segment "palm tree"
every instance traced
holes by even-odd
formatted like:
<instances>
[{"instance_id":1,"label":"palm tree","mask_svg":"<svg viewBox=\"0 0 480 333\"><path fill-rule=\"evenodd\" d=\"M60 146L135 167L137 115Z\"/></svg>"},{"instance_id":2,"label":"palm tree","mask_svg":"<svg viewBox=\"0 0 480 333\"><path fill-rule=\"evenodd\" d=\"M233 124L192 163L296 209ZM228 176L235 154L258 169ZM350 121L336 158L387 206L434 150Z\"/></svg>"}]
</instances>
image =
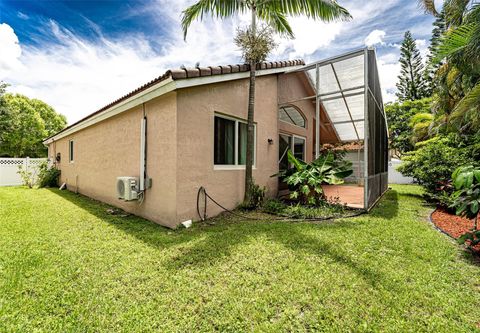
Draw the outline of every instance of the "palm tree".
<instances>
[{"instance_id":1,"label":"palm tree","mask_svg":"<svg viewBox=\"0 0 480 333\"><path fill-rule=\"evenodd\" d=\"M437 104L446 114L446 120L462 132L469 131L476 132L480 127L480 4L471 0L446 0L442 11L445 13L445 22L447 30L434 50L434 62L446 61L437 72L437 79L439 83L436 90L437 96ZM423 0L422 3L425 9L435 15L438 13L429 0Z\"/></svg>"},{"instance_id":2,"label":"palm tree","mask_svg":"<svg viewBox=\"0 0 480 333\"><path fill-rule=\"evenodd\" d=\"M201 19L208 14L217 18L226 18L236 15L250 12L251 17L250 31L254 37L257 33L257 20L263 21L274 31L288 37L293 38L294 36L292 29L287 20L287 16L298 16L303 15L315 19L328 22L341 19L344 20L352 18L349 12L334 0L225 0L221 1L217 0L200 0L183 11L182 20L182 26L184 34L184 38L186 39L188 29L193 21L199 18ZM252 170L253 163L254 125L255 79L257 62L256 59L246 59L249 64L250 72L248 109L247 143L246 156L245 190L244 201L247 205L250 201L250 189L253 185Z\"/></svg>"}]
</instances>

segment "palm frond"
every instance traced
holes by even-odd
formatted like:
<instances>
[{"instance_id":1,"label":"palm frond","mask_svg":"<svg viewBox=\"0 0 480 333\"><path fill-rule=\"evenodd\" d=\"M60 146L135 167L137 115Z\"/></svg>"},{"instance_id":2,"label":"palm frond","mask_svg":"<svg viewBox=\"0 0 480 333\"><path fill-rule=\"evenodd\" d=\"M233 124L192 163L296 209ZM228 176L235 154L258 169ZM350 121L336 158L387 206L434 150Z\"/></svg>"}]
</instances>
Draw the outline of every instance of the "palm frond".
<instances>
[{"instance_id":1,"label":"palm frond","mask_svg":"<svg viewBox=\"0 0 480 333\"><path fill-rule=\"evenodd\" d=\"M459 26L464 22L465 15L468 11L469 3L470 5L471 0L445 0L444 5L446 16L446 22L447 26Z\"/></svg>"},{"instance_id":2,"label":"palm frond","mask_svg":"<svg viewBox=\"0 0 480 333\"><path fill-rule=\"evenodd\" d=\"M273 11L265 11L261 9L258 12L259 18L263 20L276 32L282 34L280 35L285 35L291 38L294 38L294 34L292 29L286 18L282 13Z\"/></svg>"},{"instance_id":3,"label":"palm frond","mask_svg":"<svg viewBox=\"0 0 480 333\"><path fill-rule=\"evenodd\" d=\"M458 125L467 124L471 127L480 127L480 81L459 101L452 112L451 119L453 121Z\"/></svg>"},{"instance_id":4,"label":"palm frond","mask_svg":"<svg viewBox=\"0 0 480 333\"><path fill-rule=\"evenodd\" d=\"M427 12L430 13L435 16L438 16L439 13L437 11L435 5L434 0L418 0L419 5Z\"/></svg>"},{"instance_id":5,"label":"palm frond","mask_svg":"<svg viewBox=\"0 0 480 333\"><path fill-rule=\"evenodd\" d=\"M219 1L217 0L200 0L189 7L182 12L181 24L185 40L186 38L188 29L194 20L198 19L202 20L205 15L209 14L214 17L219 18L224 18L232 16L238 13L244 13L248 9L246 1L228 0Z\"/></svg>"},{"instance_id":6,"label":"palm frond","mask_svg":"<svg viewBox=\"0 0 480 333\"><path fill-rule=\"evenodd\" d=\"M352 18L348 10L341 6L334 0L259 0L257 3L257 8L259 12L275 12L287 16L305 16L309 18L326 22L329 22L337 20L348 20Z\"/></svg>"},{"instance_id":7,"label":"palm frond","mask_svg":"<svg viewBox=\"0 0 480 333\"><path fill-rule=\"evenodd\" d=\"M474 34L477 29L477 23L470 23L451 30L441 39L439 44L435 51L434 62L440 62L446 57L450 56L466 48L470 42Z\"/></svg>"}]
</instances>

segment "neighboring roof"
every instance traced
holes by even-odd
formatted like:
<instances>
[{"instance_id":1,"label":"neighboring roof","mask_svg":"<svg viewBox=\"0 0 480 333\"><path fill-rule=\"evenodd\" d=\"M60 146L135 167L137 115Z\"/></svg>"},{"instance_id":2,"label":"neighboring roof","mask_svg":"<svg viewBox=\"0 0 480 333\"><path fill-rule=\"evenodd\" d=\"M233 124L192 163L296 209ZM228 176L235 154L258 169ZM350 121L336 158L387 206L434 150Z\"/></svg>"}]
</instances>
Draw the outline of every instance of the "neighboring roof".
<instances>
[{"instance_id":1,"label":"neighboring roof","mask_svg":"<svg viewBox=\"0 0 480 333\"><path fill-rule=\"evenodd\" d=\"M334 144L324 144L321 146L321 150L325 150L344 151L350 151L363 149L363 141L360 142L356 141L358 142L353 142Z\"/></svg>"},{"instance_id":2,"label":"neighboring roof","mask_svg":"<svg viewBox=\"0 0 480 333\"><path fill-rule=\"evenodd\" d=\"M169 80L174 81L205 77L224 75L249 72L250 68L249 64L238 64L234 65L228 65L188 68L183 68L167 70L164 74L156 78L123 96L108 104L78 121L70 125L53 135L47 138L42 142L46 143L56 136L80 124L93 117L102 113L140 93L158 84ZM305 65L304 61L300 59L295 60L263 62L256 65L256 69L260 72L264 70L281 69L296 66L301 66Z\"/></svg>"}]
</instances>

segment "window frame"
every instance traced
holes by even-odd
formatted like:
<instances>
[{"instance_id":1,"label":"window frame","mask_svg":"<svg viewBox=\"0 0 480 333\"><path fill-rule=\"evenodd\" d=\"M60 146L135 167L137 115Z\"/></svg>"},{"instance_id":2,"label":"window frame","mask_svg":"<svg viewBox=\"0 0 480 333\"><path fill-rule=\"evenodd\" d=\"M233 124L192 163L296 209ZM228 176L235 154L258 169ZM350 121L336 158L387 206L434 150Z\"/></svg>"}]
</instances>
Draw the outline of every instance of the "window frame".
<instances>
[{"instance_id":1,"label":"window frame","mask_svg":"<svg viewBox=\"0 0 480 333\"><path fill-rule=\"evenodd\" d=\"M290 104L285 104L287 105L283 105L279 106L278 111L278 120L286 124L307 130L307 119L305 115L303 113L297 106ZM281 119L280 117L280 113L281 109L285 109L286 108L292 108L296 110L300 115L302 117L304 122L304 126L303 127L293 123L293 119L292 118L292 122L289 122ZM290 117L288 113L285 111L288 117L289 116Z\"/></svg>"},{"instance_id":2,"label":"window frame","mask_svg":"<svg viewBox=\"0 0 480 333\"><path fill-rule=\"evenodd\" d=\"M74 152L75 154L74 147L74 142L76 142L72 139L73 140L69 140L69 151L68 149L69 157L69 163L74 163L74 156L75 158Z\"/></svg>"},{"instance_id":3,"label":"window frame","mask_svg":"<svg viewBox=\"0 0 480 333\"><path fill-rule=\"evenodd\" d=\"M239 132L239 123L248 124L248 121L228 115L223 114L215 112L214 115L213 121L215 124L215 117L216 117L236 122L235 123L234 130L235 143L234 141L234 164L215 164L215 149L213 149L213 154L212 158L213 162L214 170L245 170L246 165L238 164ZM254 137L253 168L256 169L257 142L257 125L254 121ZM213 148L215 145L215 125L213 128Z\"/></svg>"},{"instance_id":4,"label":"window frame","mask_svg":"<svg viewBox=\"0 0 480 333\"><path fill-rule=\"evenodd\" d=\"M295 138L300 139L301 139L304 141L304 145L303 152L304 159L306 159L307 155L307 138L299 135L283 132L279 132L279 136L281 135L286 136L291 138L290 149L294 155L295 153L295 146L294 148L295 142ZM280 164L281 159L285 156L283 155L281 156L283 157L278 160L278 164ZM288 167L292 167L294 165L289 164L290 166ZM305 163L307 162L305 161L304 161Z\"/></svg>"}]
</instances>

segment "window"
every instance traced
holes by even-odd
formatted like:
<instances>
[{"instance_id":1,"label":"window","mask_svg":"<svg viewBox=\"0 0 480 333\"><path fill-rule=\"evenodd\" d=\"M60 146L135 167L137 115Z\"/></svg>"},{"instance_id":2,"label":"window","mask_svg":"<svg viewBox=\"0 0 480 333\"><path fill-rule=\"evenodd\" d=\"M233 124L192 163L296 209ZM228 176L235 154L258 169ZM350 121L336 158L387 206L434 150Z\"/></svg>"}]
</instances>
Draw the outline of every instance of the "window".
<instances>
[{"instance_id":1,"label":"window","mask_svg":"<svg viewBox=\"0 0 480 333\"><path fill-rule=\"evenodd\" d=\"M214 124L214 165L233 166L246 165L247 132L247 123L244 121L222 116L215 115Z\"/></svg>"},{"instance_id":2,"label":"window","mask_svg":"<svg viewBox=\"0 0 480 333\"><path fill-rule=\"evenodd\" d=\"M305 138L283 134L279 134L279 170L287 170L290 166L288 161L288 157L287 152L289 148L295 157L300 160L305 161L305 154L306 142Z\"/></svg>"},{"instance_id":3,"label":"window","mask_svg":"<svg viewBox=\"0 0 480 333\"><path fill-rule=\"evenodd\" d=\"M299 127L305 128L306 126L305 119L299 110L292 106L283 106L285 107L280 107L279 112L279 119L284 122L286 122Z\"/></svg>"},{"instance_id":4,"label":"window","mask_svg":"<svg viewBox=\"0 0 480 333\"><path fill-rule=\"evenodd\" d=\"M73 162L74 160L74 142L75 141L71 140L69 142L69 162Z\"/></svg>"}]
</instances>

